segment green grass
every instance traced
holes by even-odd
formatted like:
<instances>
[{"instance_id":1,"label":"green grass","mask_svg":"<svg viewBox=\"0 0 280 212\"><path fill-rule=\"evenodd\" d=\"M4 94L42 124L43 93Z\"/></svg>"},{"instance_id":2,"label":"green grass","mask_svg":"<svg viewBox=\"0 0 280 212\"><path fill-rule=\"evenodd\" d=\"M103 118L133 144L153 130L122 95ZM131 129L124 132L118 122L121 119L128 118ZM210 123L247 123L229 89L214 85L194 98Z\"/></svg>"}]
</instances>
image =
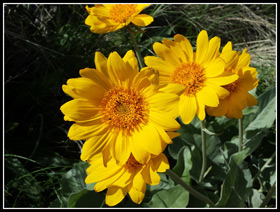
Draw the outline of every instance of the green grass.
<instances>
[{"instance_id":1,"label":"green grass","mask_svg":"<svg viewBox=\"0 0 280 212\"><path fill-rule=\"evenodd\" d=\"M100 51L107 57L111 51L116 51L123 56L126 51L133 48L132 44L128 41L129 35L123 30L101 35L91 33L88 26L83 23L88 14L84 5L22 5L9 4L4 6L4 105L5 109L4 114L5 131L4 140L5 165L4 170L4 207L49 207L52 202L58 199L62 201L63 185L62 176L73 167L73 163L80 162L80 144L67 139L67 132L71 123L65 122L59 109L61 105L71 99L63 93L61 87L70 78L78 77L79 70L88 67L94 67L94 51ZM171 38L178 33L182 34L188 38L194 46L198 33L203 29L207 29L210 38L214 36L220 37L223 47L228 41L232 41L234 49L241 51L246 47L251 57L251 66L256 67L258 71L259 85L256 91L258 96L275 86L276 76L276 4L258 4L254 5L234 4L207 5L199 4L169 5L153 5L144 11L154 16L154 22L145 29L145 33L136 37L143 56L153 55L152 46L154 42L160 41L164 38ZM272 141L275 136L275 124L269 135Z\"/></svg>"}]
</instances>

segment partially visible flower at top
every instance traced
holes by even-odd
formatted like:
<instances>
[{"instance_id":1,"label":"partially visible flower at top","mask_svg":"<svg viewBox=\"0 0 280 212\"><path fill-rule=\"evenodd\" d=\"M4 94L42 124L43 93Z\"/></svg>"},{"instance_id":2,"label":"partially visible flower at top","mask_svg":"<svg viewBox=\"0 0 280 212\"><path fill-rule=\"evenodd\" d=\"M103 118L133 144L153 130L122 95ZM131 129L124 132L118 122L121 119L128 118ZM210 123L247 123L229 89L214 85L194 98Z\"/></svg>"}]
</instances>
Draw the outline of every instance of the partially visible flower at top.
<instances>
[{"instance_id":1,"label":"partially visible flower at top","mask_svg":"<svg viewBox=\"0 0 280 212\"><path fill-rule=\"evenodd\" d=\"M206 110L208 115L213 116L225 116L228 118L234 118L239 119L243 117L242 110L248 106L252 106L257 104L257 100L248 92L257 86L259 81L256 77L257 77L257 72L256 68L250 67L250 62L251 56L247 53L247 49L245 48L240 56L240 52L237 53L236 56L230 65L226 69L227 72L236 74L240 77L236 80L228 85L222 86L230 92L230 95L225 98L220 100L218 107L207 107ZM227 51L232 51L232 44L228 43L223 49L221 54L223 58Z\"/></svg>"},{"instance_id":2,"label":"partially visible flower at top","mask_svg":"<svg viewBox=\"0 0 280 212\"><path fill-rule=\"evenodd\" d=\"M157 172L164 172L169 168L169 164L166 156L162 153L157 156L153 156L147 163L141 164L135 160L132 154L124 165L118 165L113 158L109 160L106 167L104 166L102 153L93 157L89 160L90 166L87 170L88 175L84 181L88 184L97 182L94 187L95 192L99 192L107 188L105 203L110 206L113 206L121 202L128 192L131 199L134 203L140 204L145 196L146 188L146 184L157 185L160 181L160 177Z\"/></svg>"},{"instance_id":3,"label":"partially visible flower at top","mask_svg":"<svg viewBox=\"0 0 280 212\"><path fill-rule=\"evenodd\" d=\"M162 43L156 42L153 46L154 51L160 57L150 56L144 57L146 65L159 71L160 82L162 85L174 83L184 85L185 87L184 93L181 94L178 109L178 113L185 124L190 123L196 114L200 120L205 120L205 106L210 106L214 107L218 106L220 98L224 98L229 95L229 91L222 87L235 81L238 77L237 75L225 73L225 60L219 56L220 38L216 37L212 38L209 42L207 32L203 29L197 37L196 52L194 52L189 40L182 35L178 34L174 36L174 41L163 39ZM225 54L226 61L231 61L235 54L235 51L227 51Z\"/></svg>"},{"instance_id":4,"label":"partially visible flower at top","mask_svg":"<svg viewBox=\"0 0 280 212\"><path fill-rule=\"evenodd\" d=\"M90 30L95 33L101 34L115 31L124 27L132 23L136 25L141 27L149 25L153 21L153 17L149 15L145 14L138 14L145 8L151 4L98 4L93 7L89 8L87 5L86 8L89 14L85 21L85 24L90 26Z\"/></svg>"},{"instance_id":5,"label":"partially visible flower at top","mask_svg":"<svg viewBox=\"0 0 280 212\"><path fill-rule=\"evenodd\" d=\"M103 152L105 165L111 156L116 159L118 164L123 164L129 159L131 152L135 159L140 163L146 163L151 157L151 155L158 155L162 152L166 145L172 143L172 138L180 135L174 131L179 129L180 125L175 119L175 114L173 108L177 105L180 93L183 92L184 86L180 85L169 85L163 88L159 88L159 83L158 72L150 68L143 68L139 73L139 67L135 54L130 49L122 59L117 52L110 53L108 59L98 51L95 55L95 63L96 69L88 68L80 70L81 77L67 80L67 85L62 86L64 92L74 98L60 107L66 121L74 121L68 132L68 137L72 140L86 140L82 148L81 159L87 160L97 153Z\"/></svg>"}]
</instances>

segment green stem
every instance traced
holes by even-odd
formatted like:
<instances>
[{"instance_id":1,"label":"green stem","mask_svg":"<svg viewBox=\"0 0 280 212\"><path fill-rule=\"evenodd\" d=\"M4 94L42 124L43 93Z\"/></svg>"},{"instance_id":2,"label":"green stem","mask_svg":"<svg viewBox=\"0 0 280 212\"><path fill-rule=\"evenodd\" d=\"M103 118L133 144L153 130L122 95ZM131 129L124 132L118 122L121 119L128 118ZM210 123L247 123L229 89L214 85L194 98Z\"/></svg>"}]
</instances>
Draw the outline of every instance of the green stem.
<instances>
[{"instance_id":1,"label":"green stem","mask_svg":"<svg viewBox=\"0 0 280 212\"><path fill-rule=\"evenodd\" d=\"M204 129L206 129L205 124L205 120L204 120L202 121L201 122L201 130L202 146L202 166L200 175L199 179L199 183L201 183L203 179L207 164L206 146L206 135Z\"/></svg>"},{"instance_id":2,"label":"green stem","mask_svg":"<svg viewBox=\"0 0 280 212\"><path fill-rule=\"evenodd\" d=\"M275 157L276 156L276 152L275 151L272 155L262 167L257 173L252 180L252 182L253 184L256 178L257 180L257 178L260 174L260 173L264 171L264 170L270 163Z\"/></svg>"},{"instance_id":3,"label":"green stem","mask_svg":"<svg viewBox=\"0 0 280 212\"><path fill-rule=\"evenodd\" d=\"M140 65L140 69L144 67L145 65L143 59L143 58L139 49L135 38L134 33L130 27L129 24L126 29L127 29L130 35L131 40L133 44L136 55L138 59Z\"/></svg>"},{"instance_id":4,"label":"green stem","mask_svg":"<svg viewBox=\"0 0 280 212\"><path fill-rule=\"evenodd\" d=\"M271 188L265 198L260 206L260 208L262 208L266 206L269 202L276 190L276 182L274 182L273 186Z\"/></svg>"},{"instance_id":5,"label":"green stem","mask_svg":"<svg viewBox=\"0 0 280 212\"><path fill-rule=\"evenodd\" d=\"M243 144L243 122L241 117L239 120L238 118L239 128L239 152L243 151L242 150Z\"/></svg>"},{"instance_id":6,"label":"green stem","mask_svg":"<svg viewBox=\"0 0 280 212\"><path fill-rule=\"evenodd\" d=\"M171 177L174 181L178 183L184 188L188 191L189 191L189 193L202 201L208 204L210 205L208 206L215 207L215 204L207 197L197 191L184 182L178 175L171 170L169 169L167 169L165 173Z\"/></svg>"}]
</instances>

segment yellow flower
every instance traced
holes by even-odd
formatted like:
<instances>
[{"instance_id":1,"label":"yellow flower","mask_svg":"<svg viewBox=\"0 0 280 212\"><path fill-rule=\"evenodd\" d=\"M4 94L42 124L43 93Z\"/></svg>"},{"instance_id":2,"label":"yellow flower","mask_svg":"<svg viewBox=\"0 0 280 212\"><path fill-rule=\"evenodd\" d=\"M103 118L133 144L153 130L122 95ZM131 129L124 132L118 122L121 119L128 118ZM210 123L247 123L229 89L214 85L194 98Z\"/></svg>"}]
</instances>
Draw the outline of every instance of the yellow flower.
<instances>
[{"instance_id":1,"label":"yellow flower","mask_svg":"<svg viewBox=\"0 0 280 212\"><path fill-rule=\"evenodd\" d=\"M96 51L95 58L96 69L87 68L80 70L81 78L72 78L67 81L67 85L63 85L63 91L74 99L61 106L61 110L66 121L72 121L76 122L69 128L68 137L72 140L81 140L86 139L82 149L81 160L87 160L97 153L104 151L104 164L113 156L119 164L124 164L132 153L138 162L143 163L147 162L150 158L152 154L157 155L161 153L167 144L173 143L168 134L173 137L179 134L171 131L179 130L180 126L176 120L173 110L179 99L179 93L183 91L184 86L174 86L170 85L163 88L159 89L159 80L157 71L146 67L139 72L138 63L134 53L130 49L122 59L117 52L110 53L108 59L102 54Z\"/></svg>"},{"instance_id":2,"label":"yellow flower","mask_svg":"<svg viewBox=\"0 0 280 212\"><path fill-rule=\"evenodd\" d=\"M118 165L114 159L109 160L106 167L104 166L102 153L93 157L89 160L90 166L87 170L88 175L85 180L87 184L96 182L94 189L97 193L107 188L107 191L105 201L108 206L113 206L119 203L126 195L128 193L132 201L140 205L145 195L146 189L146 184L155 185L160 182L160 177L157 172L164 172L169 168L169 164L167 159L163 153L162 153L157 156L153 156L146 164L141 164L135 160L132 154L124 165Z\"/></svg>"},{"instance_id":3,"label":"yellow flower","mask_svg":"<svg viewBox=\"0 0 280 212\"><path fill-rule=\"evenodd\" d=\"M230 93L222 86L228 84L236 80L239 76L225 74L225 61L219 56L220 38L216 37L212 38L209 42L207 32L203 29L197 37L196 52L194 52L190 43L187 38L179 34L174 36L174 41L165 39L160 43L156 42L153 46L154 51L160 57L150 56L145 57L145 62L148 67L152 67L160 72L160 84L166 84L175 83L185 85L185 92L180 96L180 100L178 109L178 113L181 117L182 121L186 124L190 123L196 114L200 120L205 120L205 106L217 107L219 103L219 98L224 98ZM235 51L227 51L224 56L229 62L234 55Z\"/></svg>"},{"instance_id":4,"label":"yellow flower","mask_svg":"<svg viewBox=\"0 0 280 212\"><path fill-rule=\"evenodd\" d=\"M90 30L95 33L101 34L115 31L124 27L130 24L131 22L136 25L141 27L149 25L153 21L153 17L149 15L145 14L138 14L145 8L151 4L100 4L90 8L87 5L86 8L89 14L85 21L85 24L91 26Z\"/></svg>"},{"instance_id":5,"label":"yellow flower","mask_svg":"<svg viewBox=\"0 0 280 212\"><path fill-rule=\"evenodd\" d=\"M255 68L249 66L250 62L250 56L247 52L247 49L245 48L240 56L240 52L237 53L236 56L229 66L226 69L227 72L233 73L239 76L238 80L233 82L228 85L222 86L230 92L230 95L225 98L220 100L218 107L207 107L206 110L208 115L215 116L225 116L229 118L235 118L239 119L242 118L242 110L248 106L252 106L257 104L257 100L248 92L254 88L258 85L257 72ZM228 51L232 51L232 46L229 42L224 48L221 54L221 57L224 57L224 54Z\"/></svg>"}]
</instances>

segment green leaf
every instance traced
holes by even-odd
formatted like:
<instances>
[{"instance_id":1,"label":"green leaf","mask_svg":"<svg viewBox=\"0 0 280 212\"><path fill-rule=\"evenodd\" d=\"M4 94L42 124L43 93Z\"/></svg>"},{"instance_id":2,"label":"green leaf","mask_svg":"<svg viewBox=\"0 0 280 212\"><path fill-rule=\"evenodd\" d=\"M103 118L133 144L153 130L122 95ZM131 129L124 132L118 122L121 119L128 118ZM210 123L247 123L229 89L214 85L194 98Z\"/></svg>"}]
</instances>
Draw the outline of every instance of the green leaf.
<instances>
[{"instance_id":1,"label":"green leaf","mask_svg":"<svg viewBox=\"0 0 280 212\"><path fill-rule=\"evenodd\" d=\"M64 174L62 178L62 191L64 196L69 196L74 193L80 192L81 190L86 188L85 179L87 175L86 172L87 167L88 169L89 164L86 162L78 162L80 163L75 163L73 168Z\"/></svg>"},{"instance_id":2,"label":"green leaf","mask_svg":"<svg viewBox=\"0 0 280 212\"><path fill-rule=\"evenodd\" d=\"M266 131L260 130L257 130L253 131L247 132L246 136L249 136L245 138L243 142L244 147L244 151L246 151L246 154L247 156L253 153L260 145L264 137L267 136L268 132L265 130Z\"/></svg>"},{"instance_id":3,"label":"green leaf","mask_svg":"<svg viewBox=\"0 0 280 212\"><path fill-rule=\"evenodd\" d=\"M6 182L8 181L7 186L8 187L12 187L19 190L20 191L24 192L28 197L32 199L37 200L41 197L42 193L44 190L36 179L32 174L32 173L27 170L21 162L17 158L11 157L5 157L5 168L9 169L10 170L15 174L15 178L14 178L9 181L8 182L9 179L5 178Z\"/></svg>"},{"instance_id":4,"label":"green leaf","mask_svg":"<svg viewBox=\"0 0 280 212\"><path fill-rule=\"evenodd\" d=\"M273 88L271 89L259 96L258 101L258 105L259 107L257 113L256 111L256 116L254 120L247 126L246 131L265 128L267 129L270 128L273 124L276 118L276 103L275 88Z\"/></svg>"},{"instance_id":5,"label":"green leaf","mask_svg":"<svg viewBox=\"0 0 280 212\"><path fill-rule=\"evenodd\" d=\"M147 184L146 187L146 193L144 198L145 202L147 202L151 200L152 196L156 193L160 191L169 189L170 188L174 187L174 181L168 177L168 180L165 173L158 173L161 179L159 184L155 185L151 185Z\"/></svg>"},{"instance_id":6,"label":"green leaf","mask_svg":"<svg viewBox=\"0 0 280 212\"><path fill-rule=\"evenodd\" d=\"M182 141L181 137L177 137L173 139L173 143L168 145L167 150L168 148L168 152L173 159L177 160L178 158L178 154L179 152L185 144L183 140Z\"/></svg>"},{"instance_id":7,"label":"green leaf","mask_svg":"<svg viewBox=\"0 0 280 212\"><path fill-rule=\"evenodd\" d=\"M192 167L191 154L191 153L188 147L186 146L179 151L177 163L173 169L174 172L179 176L188 184L190 183L190 176L189 172Z\"/></svg>"},{"instance_id":8,"label":"green leaf","mask_svg":"<svg viewBox=\"0 0 280 212\"><path fill-rule=\"evenodd\" d=\"M233 154L238 152L238 145L235 143L231 141L228 141L224 143L223 154L228 163L229 163L230 156Z\"/></svg>"},{"instance_id":9,"label":"green leaf","mask_svg":"<svg viewBox=\"0 0 280 212\"><path fill-rule=\"evenodd\" d=\"M75 207L75 205L77 201L78 200L88 192L86 189L81 190L80 192L73 194L69 197L67 207Z\"/></svg>"},{"instance_id":10,"label":"green leaf","mask_svg":"<svg viewBox=\"0 0 280 212\"><path fill-rule=\"evenodd\" d=\"M68 203L68 207L102 207L104 204L105 199L104 194L93 191L89 191L85 189L84 189L79 192L71 195L69 198Z\"/></svg>"},{"instance_id":11,"label":"green leaf","mask_svg":"<svg viewBox=\"0 0 280 212\"><path fill-rule=\"evenodd\" d=\"M153 196L150 202L143 204L144 207L159 208L184 208L188 205L189 197L189 192L186 190L180 185L177 185L173 187L166 190L164 190L160 191L153 195Z\"/></svg>"},{"instance_id":12,"label":"green leaf","mask_svg":"<svg viewBox=\"0 0 280 212\"><path fill-rule=\"evenodd\" d=\"M192 145L196 144L194 135L200 135L200 125L198 128L193 126L192 124L186 125L183 124L182 121L181 122L179 117L178 120L180 122L181 126L181 128L177 132L181 134L180 137L186 144ZM194 119L193 121L195 122ZM191 123L193 123L192 121Z\"/></svg>"},{"instance_id":13,"label":"green leaf","mask_svg":"<svg viewBox=\"0 0 280 212\"><path fill-rule=\"evenodd\" d=\"M235 154L231 156L230 162L229 164L230 168L226 176L221 188L221 193L219 201L216 204L217 207L245 207L245 200L247 199L251 192L252 188L252 177L249 169L242 169L237 165L242 163L244 158L244 152L240 152Z\"/></svg>"},{"instance_id":14,"label":"green leaf","mask_svg":"<svg viewBox=\"0 0 280 212\"><path fill-rule=\"evenodd\" d=\"M201 152L198 148L199 147L194 147L191 151L191 155L192 167L190 171L190 174L192 178L198 182L201 170L202 165Z\"/></svg>"},{"instance_id":15,"label":"green leaf","mask_svg":"<svg viewBox=\"0 0 280 212\"><path fill-rule=\"evenodd\" d=\"M59 197L50 204L49 208L63 208L67 207L68 202L68 198L64 197Z\"/></svg>"},{"instance_id":16,"label":"green leaf","mask_svg":"<svg viewBox=\"0 0 280 212\"><path fill-rule=\"evenodd\" d=\"M259 208L259 207L263 201L265 197L264 194L263 194L257 190L255 189L253 189L251 194L249 198L249 201L251 205L251 207L255 208Z\"/></svg>"}]
</instances>

